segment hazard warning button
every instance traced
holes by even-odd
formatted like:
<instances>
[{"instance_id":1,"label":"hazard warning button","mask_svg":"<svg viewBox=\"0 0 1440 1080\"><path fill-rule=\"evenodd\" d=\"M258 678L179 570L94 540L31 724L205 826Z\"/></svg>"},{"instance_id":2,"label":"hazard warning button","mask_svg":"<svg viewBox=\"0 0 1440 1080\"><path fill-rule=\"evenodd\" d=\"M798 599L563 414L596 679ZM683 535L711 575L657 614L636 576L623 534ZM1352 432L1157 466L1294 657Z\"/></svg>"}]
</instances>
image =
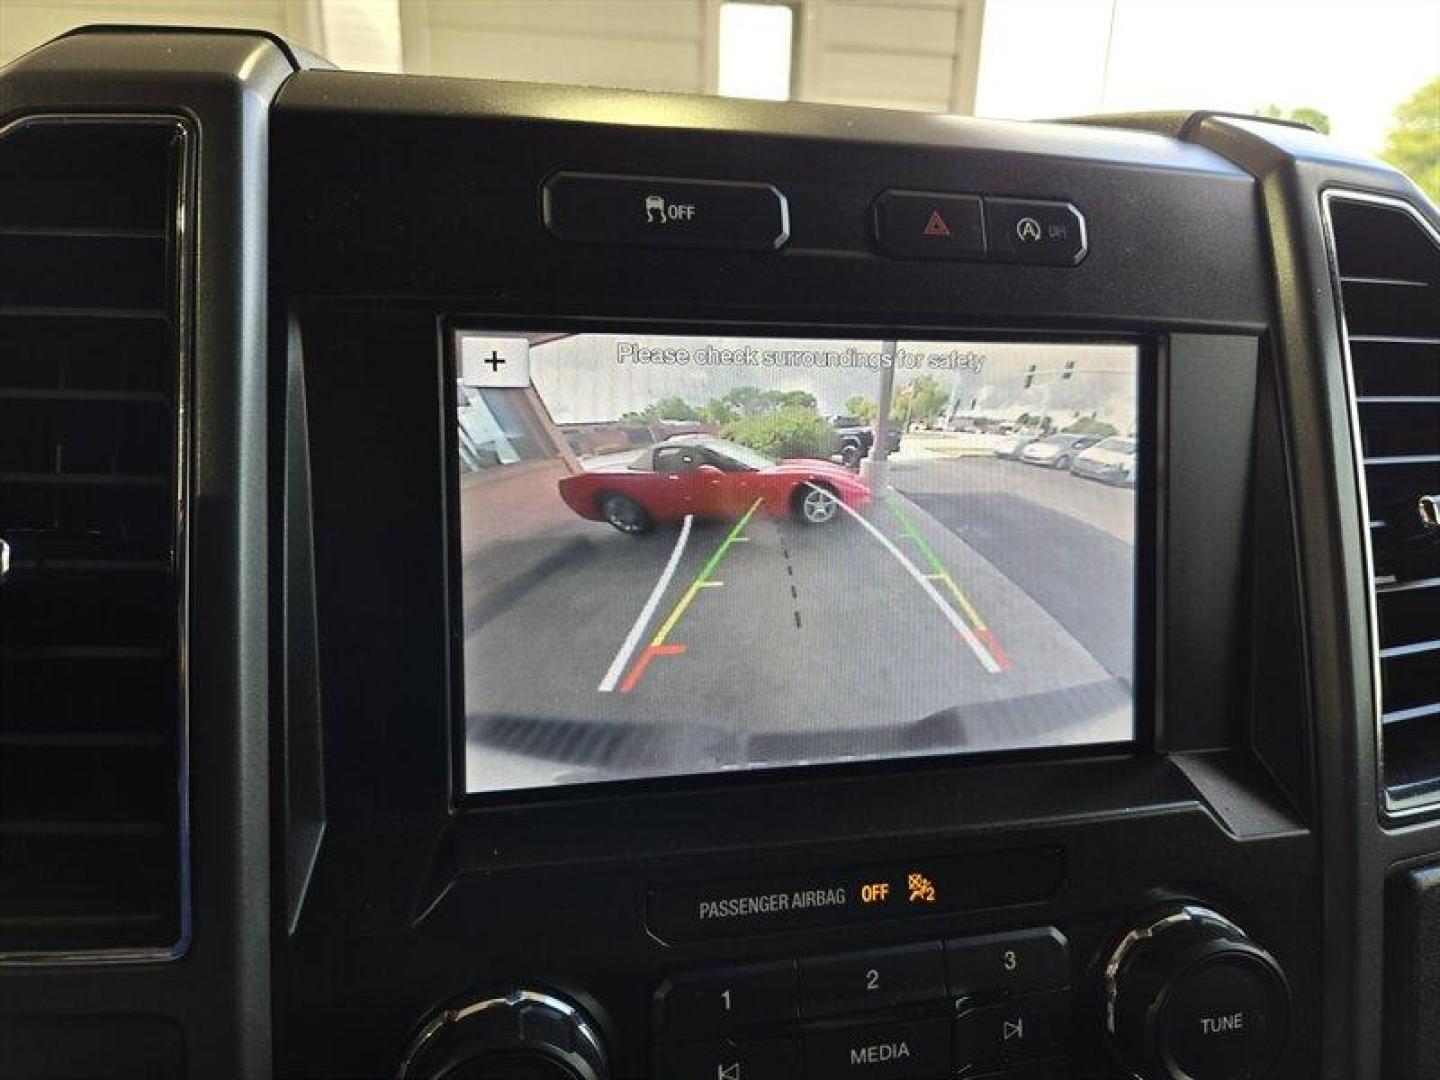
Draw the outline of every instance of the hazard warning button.
<instances>
[{"instance_id":1,"label":"hazard warning button","mask_svg":"<svg viewBox=\"0 0 1440 1080\"><path fill-rule=\"evenodd\" d=\"M981 199L977 196L942 193L891 190L883 193L874 203L874 229L877 242L886 253L899 258L924 259L984 259L986 252Z\"/></svg>"}]
</instances>

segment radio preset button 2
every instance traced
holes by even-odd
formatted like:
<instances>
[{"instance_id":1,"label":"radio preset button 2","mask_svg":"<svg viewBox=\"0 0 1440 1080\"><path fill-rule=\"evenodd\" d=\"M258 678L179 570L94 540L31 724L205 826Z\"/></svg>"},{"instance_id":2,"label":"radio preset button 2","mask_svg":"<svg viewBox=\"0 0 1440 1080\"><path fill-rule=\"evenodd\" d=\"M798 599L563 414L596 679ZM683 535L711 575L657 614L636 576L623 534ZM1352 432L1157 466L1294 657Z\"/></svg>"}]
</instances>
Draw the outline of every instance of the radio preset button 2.
<instances>
[{"instance_id":1,"label":"radio preset button 2","mask_svg":"<svg viewBox=\"0 0 1440 1080\"><path fill-rule=\"evenodd\" d=\"M919 944L838 955L801 959L800 964L801 1012L806 1019L870 1010L945 997L942 950L938 941Z\"/></svg>"},{"instance_id":2,"label":"radio preset button 2","mask_svg":"<svg viewBox=\"0 0 1440 1080\"><path fill-rule=\"evenodd\" d=\"M793 961L771 963L677 975L664 982L655 995L655 1022L657 1034L666 1039L688 1038L711 1034L755 1023L793 1021L797 1015L797 984L796 967Z\"/></svg>"}]
</instances>

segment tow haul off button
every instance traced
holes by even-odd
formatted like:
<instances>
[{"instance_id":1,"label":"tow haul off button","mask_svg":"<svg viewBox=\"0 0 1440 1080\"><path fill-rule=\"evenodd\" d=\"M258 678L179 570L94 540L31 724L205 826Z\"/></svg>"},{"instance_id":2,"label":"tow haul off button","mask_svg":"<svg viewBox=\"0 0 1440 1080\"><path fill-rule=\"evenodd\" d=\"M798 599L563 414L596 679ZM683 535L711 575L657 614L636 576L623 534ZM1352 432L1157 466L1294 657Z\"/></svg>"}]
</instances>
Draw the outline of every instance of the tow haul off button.
<instances>
[{"instance_id":1,"label":"tow haul off button","mask_svg":"<svg viewBox=\"0 0 1440 1080\"><path fill-rule=\"evenodd\" d=\"M874 203L874 226L876 239L882 249L893 257L912 259L975 260L984 259L986 250L981 201L977 196L956 194L890 190L881 194Z\"/></svg>"},{"instance_id":2,"label":"tow haul off button","mask_svg":"<svg viewBox=\"0 0 1440 1080\"><path fill-rule=\"evenodd\" d=\"M771 184L561 172L552 175L542 187L542 216L545 227L556 238L569 243L705 248L771 252L781 247L790 237L787 198Z\"/></svg>"}]
</instances>

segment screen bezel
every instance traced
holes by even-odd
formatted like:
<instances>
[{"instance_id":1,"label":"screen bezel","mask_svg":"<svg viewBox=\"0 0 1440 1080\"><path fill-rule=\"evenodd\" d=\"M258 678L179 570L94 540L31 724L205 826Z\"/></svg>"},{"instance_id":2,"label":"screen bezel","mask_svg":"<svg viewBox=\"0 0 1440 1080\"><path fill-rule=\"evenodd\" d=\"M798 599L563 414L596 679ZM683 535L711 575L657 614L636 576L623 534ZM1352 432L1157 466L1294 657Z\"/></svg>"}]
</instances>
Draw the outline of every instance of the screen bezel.
<instances>
[{"instance_id":1,"label":"screen bezel","mask_svg":"<svg viewBox=\"0 0 1440 1080\"><path fill-rule=\"evenodd\" d=\"M1163 484L1165 416L1167 355L1162 337L1102 330L1002 330L928 325L826 324L575 316L486 314L445 316L439 320L440 414L444 500L450 731L450 806L460 810L598 801L626 795L724 791L751 784L768 784L812 778L876 777L973 765L1072 760L1130 754L1156 747L1161 732L1161 636ZM467 790L464 646L460 529L460 478L456 413L457 343L461 333L481 331L657 334L781 338L827 338L1127 346L1136 349L1137 432L1140 472L1135 490L1134 667L1132 674L1132 738L1125 740L1061 746L929 753L854 761L821 762L472 792Z\"/></svg>"}]
</instances>

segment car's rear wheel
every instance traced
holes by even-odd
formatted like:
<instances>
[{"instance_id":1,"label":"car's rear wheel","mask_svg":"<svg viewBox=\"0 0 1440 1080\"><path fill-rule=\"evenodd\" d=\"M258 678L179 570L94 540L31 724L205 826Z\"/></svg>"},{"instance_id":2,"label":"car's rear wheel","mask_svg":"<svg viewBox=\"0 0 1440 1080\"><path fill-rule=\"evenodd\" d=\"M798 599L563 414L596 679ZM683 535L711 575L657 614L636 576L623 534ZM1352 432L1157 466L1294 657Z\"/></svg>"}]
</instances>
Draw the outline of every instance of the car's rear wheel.
<instances>
[{"instance_id":1,"label":"car's rear wheel","mask_svg":"<svg viewBox=\"0 0 1440 1080\"><path fill-rule=\"evenodd\" d=\"M1067 469L1071 463L1071 459L1067 456L1061 456L1056 459L1053 465L1054 469Z\"/></svg>"},{"instance_id":2,"label":"car's rear wheel","mask_svg":"<svg viewBox=\"0 0 1440 1080\"><path fill-rule=\"evenodd\" d=\"M796 498L796 507L801 520L808 525L823 525L831 522L839 515L839 499L831 489L815 484L805 484L798 490Z\"/></svg>"},{"instance_id":3,"label":"car's rear wheel","mask_svg":"<svg viewBox=\"0 0 1440 1080\"><path fill-rule=\"evenodd\" d=\"M627 496L616 494L602 496L600 503L601 514L605 521L621 532L631 535L638 535L651 531L654 526L653 520L643 506L635 500Z\"/></svg>"}]
</instances>

